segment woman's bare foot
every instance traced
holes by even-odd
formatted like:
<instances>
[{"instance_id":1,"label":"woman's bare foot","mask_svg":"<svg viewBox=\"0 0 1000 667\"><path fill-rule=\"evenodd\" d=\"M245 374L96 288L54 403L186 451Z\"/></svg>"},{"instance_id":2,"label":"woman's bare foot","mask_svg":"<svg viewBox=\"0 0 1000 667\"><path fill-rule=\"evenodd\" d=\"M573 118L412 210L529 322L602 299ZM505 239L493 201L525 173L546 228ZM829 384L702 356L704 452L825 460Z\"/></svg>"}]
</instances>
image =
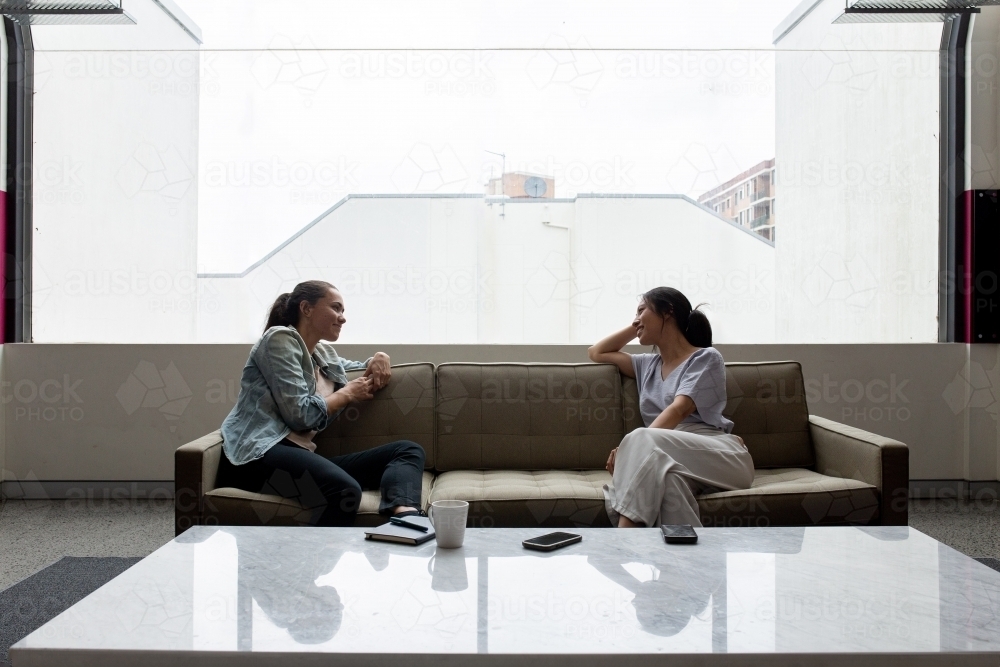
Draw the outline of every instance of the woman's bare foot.
<instances>
[{"instance_id":1,"label":"woman's bare foot","mask_svg":"<svg viewBox=\"0 0 1000 667\"><path fill-rule=\"evenodd\" d=\"M620 514L619 518L618 527L622 528L645 527L645 524L641 522L634 522L628 518Z\"/></svg>"},{"instance_id":2,"label":"woman's bare foot","mask_svg":"<svg viewBox=\"0 0 1000 667\"><path fill-rule=\"evenodd\" d=\"M393 515L395 515L404 512L416 512L419 510L413 507L407 506L396 506L393 511Z\"/></svg>"}]
</instances>

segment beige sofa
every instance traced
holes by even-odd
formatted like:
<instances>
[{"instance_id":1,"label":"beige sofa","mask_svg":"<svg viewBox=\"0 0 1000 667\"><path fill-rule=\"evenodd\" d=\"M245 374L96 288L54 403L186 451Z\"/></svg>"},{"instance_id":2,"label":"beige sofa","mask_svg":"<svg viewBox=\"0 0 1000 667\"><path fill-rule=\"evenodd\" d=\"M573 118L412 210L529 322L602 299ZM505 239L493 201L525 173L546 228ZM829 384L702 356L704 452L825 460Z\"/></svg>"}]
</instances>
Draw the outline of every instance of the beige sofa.
<instances>
[{"instance_id":1,"label":"beige sofa","mask_svg":"<svg viewBox=\"0 0 1000 667\"><path fill-rule=\"evenodd\" d=\"M602 486L611 478L604 468L610 450L630 431L641 426L635 382L607 364L421 363L394 366L392 381L371 401L350 406L332 425L316 436L317 452L330 456L358 451L399 439L414 440L427 451L422 504L441 499L462 499L470 502L469 526L581 527L610 525L603 504ZM727 363L727 417L735 421L734 433L744 439L755 461L756 477L751 489L700 495L701 518L705 526L745 526L847 524L907 525L908 449L903 443L808 414L800 365L793 361ZM214 486L222 442L218 431L180 447L175 454L176 530L178 534L192 525L294 525L304 522L307 514L297 500ZM358 517L359 525L376 525L385 521L377 514L378 490L365 491Z\"/></svg>"}]
</instances>

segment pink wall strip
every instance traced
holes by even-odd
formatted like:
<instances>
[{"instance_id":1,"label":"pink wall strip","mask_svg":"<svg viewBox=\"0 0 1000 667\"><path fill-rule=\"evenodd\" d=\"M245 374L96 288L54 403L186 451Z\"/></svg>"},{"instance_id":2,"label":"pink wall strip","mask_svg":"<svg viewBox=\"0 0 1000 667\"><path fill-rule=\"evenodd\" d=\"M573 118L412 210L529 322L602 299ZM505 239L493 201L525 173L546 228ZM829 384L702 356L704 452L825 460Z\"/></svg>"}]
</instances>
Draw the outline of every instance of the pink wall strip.
<instances>
[{"instance_id":1,"label":"pink wall strip","mask_svg":"<svg viewBox=\"0 0 1000 667\"><path fill-rule=\"evenodd\" d=\"M955 301L961 305L961 313L956 313L956 320L960 315L964 325L962 335L956 342L972 343L973 334L972 330L973 286L973 277L972 254L974 241L973 236L973 209L974 203L972 190L967 190L964 194L963 239L960 251L963 265L959 280L956 280L956 286L961 285L961 298Z\"/></svg>"},{"instance_id":2,"label":"pink wall strip","mask_svg":"<svg viewBox=\"0 0 1000 667\"><path fill-rule=\"evenodd\" d=\"M6 244L7 218L7 209L6 205L7 193L0 189L0 288L0 332L0 342L8 342L5 335L6 328L5 324L7 316L7 308L6 310L8 288L6 278L6 273L8 261Z\"/></svg>"}]
</instances>

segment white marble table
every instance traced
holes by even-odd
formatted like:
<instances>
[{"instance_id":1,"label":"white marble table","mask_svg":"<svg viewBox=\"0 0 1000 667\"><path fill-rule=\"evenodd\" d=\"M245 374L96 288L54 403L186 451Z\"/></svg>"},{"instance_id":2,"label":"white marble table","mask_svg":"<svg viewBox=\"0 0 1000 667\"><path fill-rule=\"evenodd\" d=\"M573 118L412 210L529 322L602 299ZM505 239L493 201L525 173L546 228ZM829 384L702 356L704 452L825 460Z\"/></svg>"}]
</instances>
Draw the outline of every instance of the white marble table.
<instances>
[{"instance_id":1,"label":"white marble table","mask_svg":"<svg viewBox=\"0 0 1000 667\"><path fill-rule=\"evenodd\" d=\"M163 547L15 645L10 652L14 667L160 665L476 665L623 665L615 655L628 654L627 665L880 665L1000 665L1000 574L915 530L907 528L705 528L697 545L666 545L656 529L584 529L582 542L549 554L523 550L521 540L545 532L535 529L469 529L464 548L455 550L366 542L361 529L196 527Z\"/></svg>"}]
</instances>

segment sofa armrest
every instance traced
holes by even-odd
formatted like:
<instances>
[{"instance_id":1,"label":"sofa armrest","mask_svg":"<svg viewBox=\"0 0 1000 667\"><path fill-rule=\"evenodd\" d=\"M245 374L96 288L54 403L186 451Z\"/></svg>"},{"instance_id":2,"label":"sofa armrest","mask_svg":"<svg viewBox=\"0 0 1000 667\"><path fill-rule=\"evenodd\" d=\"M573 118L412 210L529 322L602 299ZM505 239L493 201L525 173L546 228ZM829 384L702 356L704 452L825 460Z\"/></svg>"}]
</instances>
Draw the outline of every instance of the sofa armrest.
<instances>
[{"instance_id":1,"label":"sofa armrest","mask_svg":"<svg viewBox=\"0 0 1000 667\"><path fill-rule=\"evenodd\" d=\"M192 526L201 524L204 512L204 494L214 489L220 458L222 454L222 434L218 430L182 446L175 451L175 536Z\"/></svg>"},{"instance_id":2,"label":"sofa armrest","mask_svg":"<svg viewBox=\"0 0 1000 667\"><path fill-rule=\"evenodd\" d=\"M877 487L880 498L880 520L882 525L908 525L908 501L909 491L908 448L904 443L814 415L809 415L809 426L816 457L815 471L828 476L855 479Z\"/></svg>"}]
</instances>

